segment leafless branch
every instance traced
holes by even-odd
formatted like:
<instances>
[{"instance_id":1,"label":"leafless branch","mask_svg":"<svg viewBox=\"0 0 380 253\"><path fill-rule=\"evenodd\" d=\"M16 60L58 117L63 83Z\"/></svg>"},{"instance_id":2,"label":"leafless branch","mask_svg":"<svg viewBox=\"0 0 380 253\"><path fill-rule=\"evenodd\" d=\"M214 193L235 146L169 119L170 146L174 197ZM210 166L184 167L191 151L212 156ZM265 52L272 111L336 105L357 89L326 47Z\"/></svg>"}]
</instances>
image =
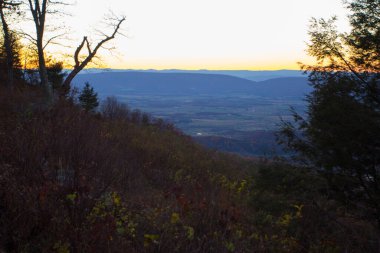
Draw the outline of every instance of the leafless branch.
<instances>
[{"instance_id":1,"label":"leafless branch","mask_svg":"<svg viewBox=\"0 0 380 253\"><path fill-rule=\"evenodd\" d=\"M18 31L18 35L19 34L23 37L28 40L33 44L36 44L36 39L32 36L30 34L20 31Z\"/></svg>"},{"instance_id":2,"label":"leafless branch","mask_svg":"<svg viewBox=\"0 0 380 253\"><path fill-rule=\"evenodd\" d=\"M67 34L68 33L62 33L64 34L60 34L52 37L47 41L43 47L44 50L50 43L55 44L60 44L58 43L52 43L53 41L54 40L63 36Z\"/></svg>"},{"instance_id":3,"label":"leafless branch","mask_svg":"<svg viewBox=\"0 0 380 253\"><path fill-rule=\"evenodd\" d=\"M104 44L111 40L115 38L115 37L119 32L121 26L126 19L124 16L120 18L118 18L116 23L113 23L113 33L109 35L104 35L105 38L104 38L92 49L89 41L87 37L84 37L81 43L77 48L74 54L74 58L75 64L74 68L69 74L65 80L64 82L64 86L69 86L76 75L90 63L96 55L99 49L102 48ZM79 58L80 53L85 45L85 43L88 51L88 55L81 61ZM109 20L116 21L114 17L113 18Z\"/></svg>"},{"instance_id":4,"label":"leafless branch","mask_svg":"<svg viewBox=\"0 0 380 253\"><path fill-rule=\"evenodd\" d=\"M80 64L79 60L79 56L80 52L82 49L84 45L87 40L87 37L84 37L81 43L77 48L74 54L75 65L75 69L77 66L78 68Z\"/></svg>"}]
</instances>

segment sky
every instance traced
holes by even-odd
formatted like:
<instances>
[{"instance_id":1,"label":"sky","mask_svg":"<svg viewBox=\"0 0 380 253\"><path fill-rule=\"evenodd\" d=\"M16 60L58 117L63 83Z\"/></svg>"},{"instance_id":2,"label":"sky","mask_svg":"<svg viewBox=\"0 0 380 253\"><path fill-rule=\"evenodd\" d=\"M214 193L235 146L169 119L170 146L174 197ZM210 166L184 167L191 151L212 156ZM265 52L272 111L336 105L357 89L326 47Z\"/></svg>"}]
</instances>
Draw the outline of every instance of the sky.
<instances>
[{"instance_id":1,"label":"sky","mask_svg":"<svg viewBox=\"0 0 380 253\"><path fill-rule=\"evenodd\" d=\"M123 33L127 36L119 36L108 46L117 48L111 52L104 50L100 53L104 63L101 67L132 69L189 69L256 70L299 69L297 62L311 63L312 59L307 56L306 51L307 33L309 21L312 17L321 18L328 18L335 15L339 18L338 26L343 30L347 29L347 12L344 8L341 0L106 0L77 0L76 5L69 8L70 16L63 17L66 23L71 29L70 37L73 51L75 45L79 43L81 36L87 35L96 39L94 30L101 29L101 21L106 13L110 10L117 14L126 16L127 20L123 27Z\"/></svg>"}]
</instances>

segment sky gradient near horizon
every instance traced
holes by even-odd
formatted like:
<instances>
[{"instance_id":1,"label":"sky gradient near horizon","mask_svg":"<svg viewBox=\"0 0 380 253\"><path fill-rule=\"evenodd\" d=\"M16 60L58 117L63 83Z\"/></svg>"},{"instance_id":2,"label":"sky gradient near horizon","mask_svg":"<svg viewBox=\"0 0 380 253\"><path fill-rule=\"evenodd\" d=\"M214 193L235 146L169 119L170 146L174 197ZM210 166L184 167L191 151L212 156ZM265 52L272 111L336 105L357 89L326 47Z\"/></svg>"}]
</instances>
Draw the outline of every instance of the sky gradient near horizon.
<instances>
[{"instance_id":1,"label":"sky gradient near horizon","mask_svg":"<svg viewBox=\"0 0 380 253\"><path fill-rule=\"evenodd\" d=\"M118 14L124 14L127 18L123 33L128 36L120 36L111 44L117 48L112 55L106 49L101 53L105 64L101 67L137 69L240 69L255 70L298 69L297 62L303 62L310 63L311 59L307 56L305 51L308 38L307 31L310 18L315 17L328 18L336 14L339 19L339 26L343 31L348 27L346 19L347 12L344 8L341 0L190 0L111 0L107 1L95 0L78 0L76 4L70 11L72 15L66 18L67 24L72 27L72 37L74 41L80 41L81 36L93 33L91 29L97 28L97 23L109 9Z\"/></svg>"}]
</instances>

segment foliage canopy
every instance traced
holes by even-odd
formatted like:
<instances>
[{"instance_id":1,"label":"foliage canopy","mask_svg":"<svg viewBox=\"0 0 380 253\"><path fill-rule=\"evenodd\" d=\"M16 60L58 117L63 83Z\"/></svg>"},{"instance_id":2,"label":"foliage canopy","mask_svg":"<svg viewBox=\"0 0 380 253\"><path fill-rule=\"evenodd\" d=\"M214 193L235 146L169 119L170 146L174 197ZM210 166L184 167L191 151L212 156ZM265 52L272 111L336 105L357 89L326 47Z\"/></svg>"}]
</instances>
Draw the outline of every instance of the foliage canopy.
<instances>
[{"instance_id":1,"label":"foliage canopy","mask_svg":"<svg viewBox=\"0 0 380 253\"><path fill-rule=\"evenodd\" d=\"M305 119L294 112L295 124L284 122L280 135L280 142L286 145L291 150L296 151L302 161L321 172L330 183L330 187L336 198L352 208L357 208L358 216L377 221L380 229L380 140L378 132L380 128L380 35L380 0L353 0L345 3L350 12L349 18L351 26L350 33L339 33L334 24L336 17L329 20L312 20L309 33L311 41L308 47L309 54L317 59L317 65L302 66L309 74L309 81L315 90L306 98L308 105Z\"/></svg>"}]
</instances>

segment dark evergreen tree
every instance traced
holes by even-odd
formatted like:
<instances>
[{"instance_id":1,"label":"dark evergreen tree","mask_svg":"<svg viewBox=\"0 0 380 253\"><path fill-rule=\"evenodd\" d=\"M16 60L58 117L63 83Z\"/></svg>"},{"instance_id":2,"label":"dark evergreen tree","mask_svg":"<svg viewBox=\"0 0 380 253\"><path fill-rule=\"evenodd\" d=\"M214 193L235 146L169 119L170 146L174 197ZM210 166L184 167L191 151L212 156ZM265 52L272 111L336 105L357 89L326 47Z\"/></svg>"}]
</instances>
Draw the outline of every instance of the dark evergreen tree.
<instances>
[{"instance_id":1,"label":"dark evergreen tree","mask_svg":"<svg viewBox=\"0 0 380 253\"><path fill-rule=\"evenodd\" d=\"M327 178L336 198L357 212L361 217L376 221L380 229L380 91L380 0L355 0L346 3L346 7L350 10L349 18L352 29L350 33L344 34L338 32L334 24L335 18L326 21L313 19L309 33L311 37L311 42L309 46L309 53L319 61L316 65L303 67L309 74L309 80L314 90L307 98L308 106L305 119L294 112L295 123L284 122L279 137L280 142L298 154L298 158L307 165L316 169Z\"/></svg>"},{"instance_id":2,"label":"dark evergreen tree","mask_svg":"<svg viewBox=\"0 0 380 253\"><path fill-rule=\"evenodd\" d=\"M2 28L2 39L3 39L1 47L2 47L2 55L5 56L6 75L2 75L5 79L6 86L10 89L12 89L14 83L15 75L14 70L18 68L14 67L17 63L17 56L14 49L17 39L14 33L10 28L8 23L10 17L13 18L14 14L19 15L19 7L21 4L21 2L17 0L0 0L0 21Z\"/></svg>"},{"instance_id":3,"label":"dark evergreen tree","mask_svg":"<svg viewBox=\"0 0 380 253\"><path fill-rule=\"evenodd\" d=\"M58 89L62 87L63 81L64 78L66 74L63 71L63 63L61 62L53 62L55 63L48 64L47 67L47 71L49 80L52 84L54 89Z\"/></svg>"},{"instance_id":4,"label":"dark evergreen tree","mask_svg":"<svg viewBox=\"0 0 380 253\"><path fill-rule=\"evenodd\" d=\"M80 104L84 110L85 109L87 111L93 111L98 107L99 103L98 99L97 94L87 81L85 84L85 86L82 90L79 97Z\"/></svg>"},{"instance_id":5,"label":"dark evergreen tree","mask_svg":"<svg viewBox=\"0 0 380 253\"><path fill-rule=\"evenodd\" d=\"M66 74L63 70L63 62L58 62L48 58L46 62L47 64L47 72L49 81L52 85L53 89L58 96L63 97L67 97L70 91L70 87L64 86L63 84L65 76L66 78Z\"/></svg>"},{"instance_id":6,"label":"dark evergreen tree","mask_svg":"<svg viewBox=\"0 0 380 253\"><path fill-rule=\"evenodd\" d=\"M12 56L11 66L12 65L11 71L9 71L8 66L10 64L8 58L6 51L7 51L5 43L4 36L0 37L0 84L6 84L11 79L12 83L17 82L23 79L23 76L21 62L21 46L19 42L18 38L16 34L11 31L9 37ZM8 75L13 75L10 79Z\"/></svg>"}]
</instances>

